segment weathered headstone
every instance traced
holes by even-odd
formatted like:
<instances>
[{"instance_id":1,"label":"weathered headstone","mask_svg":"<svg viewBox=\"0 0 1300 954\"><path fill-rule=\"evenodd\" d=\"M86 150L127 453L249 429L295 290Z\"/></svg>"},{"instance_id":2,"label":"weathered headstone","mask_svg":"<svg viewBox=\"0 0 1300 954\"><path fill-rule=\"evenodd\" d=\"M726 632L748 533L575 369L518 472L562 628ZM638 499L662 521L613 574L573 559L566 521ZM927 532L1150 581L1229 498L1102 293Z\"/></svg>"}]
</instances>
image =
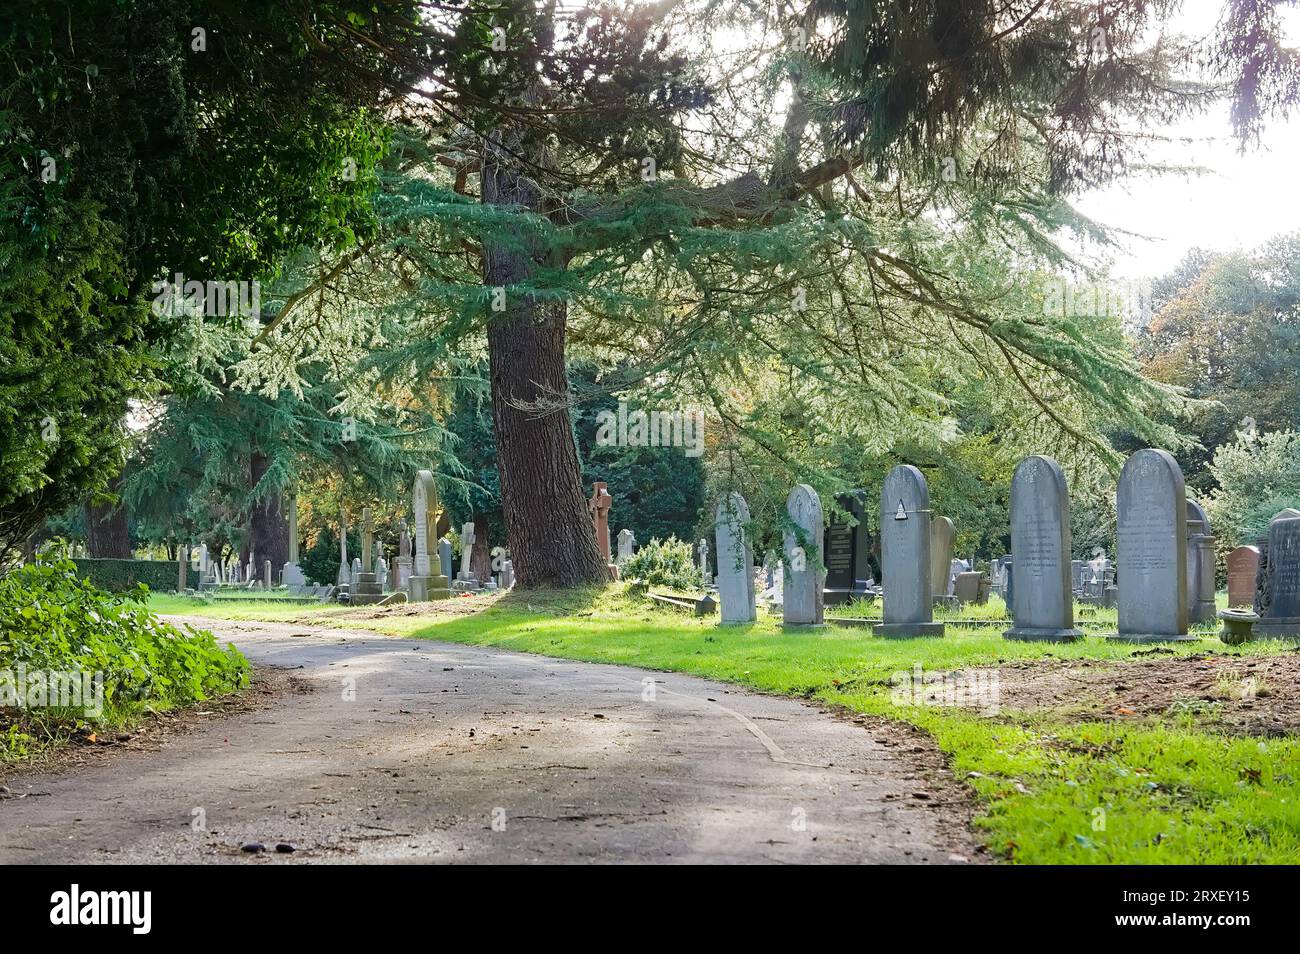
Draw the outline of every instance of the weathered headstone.
<instances>
[{"instance_id":1,"label":"weathered headstone","mask_svg":"<svg viewBox=\"0 0 1300 954\"><path fill-rule=\"evenodd\" d=\"M794 487L788 496L786 506L788 516L799 532L785 531L783 538L783 548L788 579L784 582L783 603L783 622L789 625L822 625L824 621L823 586L823 573L820 554L816 552L822 539L823 515L820 499L813 488L804 483Z\"/></svg>"},{"instance_id":2,"label":"weathered headstone","mask_svg":"<svg viewBox=\"0 0 1300 954\"><path fill-rule=\"evenodd\" d=\"M1214 541L1208 516L1199 503L1189 499L1187 503L1187 578L1189 623L1212 621L1216 619L1216 572L1214 548Z\"/></svg>"},{"instance_id":3,"label":"weathered headstone","mask_svg":"<svg viewBox=\"0 0 1300 954\"><path fill-rule=\"evenodd\" d=\"M1254 638L1300 638L1300 517L1280 517L1273 520L1269 527L1268 550L1270 577L1267 601L1254 628Z\"/></svg>"},{"instance_id":4,"label":"weathered headstone","mask_svg":"<svg viewBox=\"0 0 1300 954\"><path fill-rule=\"evenodd\" d=\"M721 608L721 620L723 624L753 622L757 619L753 568L753 553L746 526L751 518L747 504L739 493L732 493L719 504L715 512L718 573L718 591Z\"/></svg>"},{"instance_id":5,"label":"weathered headstone","mask_svg":"<svg viewBox=\"0 0 1300 954\"><path fill-rule=\"evenodd\" d=\"M606 566L613 568L611 560L611 544L608 520L612 501L605 482L594 482L593 493L588 502L589 513L591 516L598 549ZM610 578L616 578L616 573L611 569Z\"/></svg>"},{"instance_id":6,"label":"weathered headstone","mask_svg":"<svg viewBox=\"0 0 1300 954\"><path fill-rule=\"evenodd\" d=\"M967 603L975 603L979 601L980 587L985 578L982 572L963 570L954 576L953 593L959 605L963 605Z\"/></svg>"},{"instance_id":7,"label":"weathered headstone","mask_svg":"<svg viewBox=\"0 0 1300 954\"><path fill-rule=\"evenodd\" d=\"M335 584L341 589L349 586L351 581L350 568L347 555L347 524L346 515L341 509L340 514L340 565Z\"/></svg>"},{"instance_id":8,"label":"weathered headstone","mask_svg":"<svg viewBox=\"0 0 1300 954\"><path fill-rule=\"evenodd\" d=\"M883 623L874 626L874 633L888 637L943 636L944 625L933 621L933 604L930 514L928 490L924 476L915 466L898 464L885 478L881 499L880 531L883 586Z\"/></svg>"},{"instance_id":9,"label":"weathered headstone","mask_svg":"<svg viewBox=\"0 0 1300 954\"><path fill-rule=\"evenodd\" d=\"M826 566L825 603L832 606L866 594L865 582L871 575L868 561L869 549L864 490L853 490L837 497L837 508L832 511L824 536L823 552ZM850 516L855 524L850 527Z\"/></svg>"},{"instance_id":10,"label":"weathered headstone","mask_svg":"<svg viewBox=\"0 0 1300 954\"><path fill-rule=\"evenodd\" d=\"M500 574L500 585L501 589L506 590L513 588L515 582L513 564L511 560L507 559L502 562Z\"/></svg>"},{"instance_id":11,"label":"weathered headstone","mask_svg":"<svg viewBox=\"0 0 1300 954\"><path fill-rule=\"evenodd\" d=\"M1266 613L1270 599L1272 571L1269 558L1269 548L1270 536L1267 532L1255 542L1259 552L1259 560L1256 581L1256 596L1254 602L1254 612L1262 617ZM1300 511L1293 508L1286 508L1274 515L1271 522L1281 519L1300 517Z\"/></svg>"},{"instance_id":12,"label":"weathered headstone","mask_svg":"<svg viewBox=\"0 0 1300 954\"><path fill-rule=\"evenodd\" d=\"M1117 488L1117 529L1119 596L1118 607L1119 632L1113 639L1137 642L1161 642L1186 640L1188 627L1187 589L1186 585L1187 529L1185 487L1182 473L1173 457L1163 450L1145 449L1132 454L1122 469Z\"/></svg>"},{"instance_id":13,"label":"weathered headstone","mask_svg":"<svg viewBox=\"0 0 1300 954\"><path fill-rule=\"evenodd\" d=\"M955 528L952 520L944 515L931 520L929 549L930 561L930 584L932 597L936 597L950 595L951 568Z\"/></svg>"},{"instance_id":14,"label":"weathered headstone","mask_svg":"<svg viewBox=\"0 0 1300 954\"><path fill-rule=\"evenodd\" d=\"M619 532L617 539L618 554L616 562L620 565L633 556L635 544L635 537L633 533L630 529L625 528Z\"/></svg>"},{"instance_id":15,"label":"weathered headstone","mask_svg":"<svg viewBox=\"0 0 1300 954\"><path fill-rule=\"evenodd\" d=\"M701 538L697 545L698 570L702 579L706 585L712 581L712 575L710 571L709 550L709 545L706 539Z\"/></svg>"},{"instance_id":16,"label":"weathered headstone","mask_svg":"<svg viewBox=\"0 0 1300 954\"><path fill-rule=\"evenodd\" d=\"M1248 545L1235 548L1229 553L1226 560L1227 568L1228 602L1230 607L1238 607L1253 606L1255 595L1256 574L1261 553L1257 547Z\"/></svg>"},{"instance_id":17,"label":"weathered headstone","mask_svg":"<svg viewBox=\"0 0 1300 954\"><path fill-rule=\"evenodd\" d=\"M1069 499L1066 479L1059 465L1049 457L1035 455L1022 460L1014 472L1011 487L1011 534L1016 583L1013 593L1013 626L1003 634L1013 640L1073 641L1082 638L1082 632L1073 626L1073 581L1076 570L1070 560L1071 542Z\"/></svg>"},{"instance_id":18,"label":"weathered headstone","mask_svg":"<svg viewBox=\"0 0 1300 954\"><path fill-rule=\"evenodd\" d=\"M458 582L476 584L477 580L471 569L473 545L476 541L475 528L473 522L466 522L462 527L460 539L461 547L461 568L456 578Z\"/></svg>"},{"instance_id":19,"label":"weathered headstone","mask_svg":"<svg viewBox=\"0 0 1300 954\"><path fill-rule=\"evenodd\" d=\"M453 560L452 545L450 539L444 537L439 540L438 549L439 563L442 575L450 579L452 574Z\"/></svg>"},{"instance_id":20,"label":"weathered headstone","mask_svg":"<svg viewBox=\"0 0 1300 954\"><path fill-rule=\"evenodd\" d=\"M415 546L414 569L407 582L408 597L411 603L451 598L447 575L433 572L430 550L433 540L431 527L435 527L440 506L435 478L430 470L420 470L415 477L412 494L412 512L415 534Z\"/></svg>"}]
</instances>

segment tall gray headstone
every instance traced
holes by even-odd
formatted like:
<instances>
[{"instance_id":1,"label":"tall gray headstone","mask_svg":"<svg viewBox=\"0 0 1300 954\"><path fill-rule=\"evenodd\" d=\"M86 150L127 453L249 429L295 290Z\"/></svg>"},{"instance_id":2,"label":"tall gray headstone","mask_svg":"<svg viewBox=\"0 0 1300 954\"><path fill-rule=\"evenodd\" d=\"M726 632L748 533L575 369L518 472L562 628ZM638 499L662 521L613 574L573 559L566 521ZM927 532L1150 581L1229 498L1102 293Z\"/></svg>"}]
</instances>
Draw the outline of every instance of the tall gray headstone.
<instances>
[{"instance_id":1,"label":"tall gray headstone","mask_svg":"<svg viewBox=\"0 0 1300 954\"><path fill-rule=\"evenodd\" d=\"M944 625L933 621L932 571L930 545L931 537L928 489L924 476L915 466L898 464L885 478L881 499L881 553L883 584L883 623L874 626L875 634L888 637L943 636Z\"/></svg>"},{"instance_id":2,"label":"tall gray headstone","mask_svg":"<svg viewBox=\"0 0 1300 954\"><path fill-rule=\"evenodd\" d=\"M788 575L783 588L783 622L792 625L822 625L824 621L822 556L817 552L823 537L823 510L818 495L809 485L799 484L794 487L787 498L787 512L791 520L800 531L798 535L790 531L785 532L783 540L786 571Z\"/></svg>"},{"instance_id":3,"label":"tall gray headstone","mask_svg":"<svg viewBox=\"0 0 1300 954\"><path fill-rule=\"evenodd\" d=\"M721 623L753 623L756 619L756 598L753 568L753 553L746 526L751 519L749 508L740 493L731 493L716 509L716 544L718 591L721 608Z\"/></svg>"},{"instance_id":4,"label":"tall gray headstone","mask_svg":"<svg viewBox=\"0 0 1300 954\"><path fill-rule=\"evenodd\" d=\"M1216 620L1216 566L1213 537L1209 518L1202 506L1194 500L1187 499L1187 576L1189 624Z\"/></svg>"},{"instance_id":5,"label":"tall gray headstone","mask_svg":"<svg viewBox=\"0 0 1300 954\"><path fill-rule=\"evenodd\" d=\"M616 563L620 565L633 556L635 544L635 537L633 533L630 529L624 528L617 534L617 554Z\"/></svg>"},{"instance_id":6,"label":"tall gray headstone","mask_svg":"<svg viewBox=\"0 0 1300 954\"><path fill-rule=\"evenodd\" d=\"M442 575L446 577L450 578L452 571L453 562L452 546L451 541L445 537L440 539L438 545L439 563Z\"/></svg>"},{"instance_id":7,"label":"tall gray headstone","mask_svg":"<svg viewBox=\"0 0 1300 954\"><path fill-rule=\"evenodd\" d=\"M1118 602L1118 640L1138 642L1166 642L1188 640L1187 575L1187 514L1184 478L1173 456L1162 450L1144 449L1132 454L1122 469L1117 488Z\"/></svg>"},{"instance_id":8,"label":"tall gray headstone","mask_svg":"<svg viewBox=\"0 0 1300 954\"><path fill-rule=\"evenodd\" d=\"M953 544L955 533L955 527L952 520L944 515L930 520L930 583L932 597L951 595L952 564Z\"/></svg>"},{"instance_id":9,"label":"tall gray headstone","mask_svg":"<svg viewBox=\"0 0 1300 954\"><path fill-rule=\"evenodd\" d=\"M1067 482L1059 465L1049 456L1030 456L1017 465L1011 484L1011 522L1012 554L1017 582L1013 592L1013 626L1003 634L1012 640L1074 641L1082 638L1082 632L1074 627L1073 608L1073 581L1076 571L1070 559L1071 549L1070 515Z\"/></svg>"}]
</instances>

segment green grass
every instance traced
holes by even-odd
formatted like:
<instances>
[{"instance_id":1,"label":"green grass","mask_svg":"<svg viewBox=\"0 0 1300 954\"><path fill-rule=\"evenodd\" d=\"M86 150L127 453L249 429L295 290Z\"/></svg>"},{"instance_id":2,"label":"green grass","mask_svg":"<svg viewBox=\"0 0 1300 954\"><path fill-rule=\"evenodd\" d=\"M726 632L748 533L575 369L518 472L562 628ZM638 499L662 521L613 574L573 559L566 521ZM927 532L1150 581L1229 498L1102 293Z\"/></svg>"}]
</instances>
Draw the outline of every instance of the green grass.
<instances>
[{"instance_id":1,"label":"green grass","mask_svg":"<svg viewBox=\"0 0 1300 954\"><path fill-rule=\"evenodd\" d=\"M613 590L558 594L512 593L481 613L453 617L397 616L358 620L354 611L254 604L201 606L171 597L156 598L152 606L160 612L192 612L237 619L291 619L570 658L689 673L908 722L930 732L959 777L970 781L982 810L977 823L995 856L1022 863L1300 863L1300 740L1293 738L1237 738L1217 731L1193 711L1112 721L1078 721L1051 711L981 713L948 707L897 704L889 679L918 665L927 673L1045 658L1084 658L1122 662L1136 650L1092 636L1082 642L1060 645L1006 641L997 629L950 625L943 639L882 640L857 629L784 630L776 619L763 616L757 624L727 627L655 607ZM1236 655L1266 655L1292 650L1287 644L1261 643L1234 648L1209 640L1173 647L1180 654L1210 651ZM1091 634L1114 629L1114 611L1100 611L1084 625ZM996 619L1004 608L991 603L979 613Z\"/></svg>"}]
</instances>

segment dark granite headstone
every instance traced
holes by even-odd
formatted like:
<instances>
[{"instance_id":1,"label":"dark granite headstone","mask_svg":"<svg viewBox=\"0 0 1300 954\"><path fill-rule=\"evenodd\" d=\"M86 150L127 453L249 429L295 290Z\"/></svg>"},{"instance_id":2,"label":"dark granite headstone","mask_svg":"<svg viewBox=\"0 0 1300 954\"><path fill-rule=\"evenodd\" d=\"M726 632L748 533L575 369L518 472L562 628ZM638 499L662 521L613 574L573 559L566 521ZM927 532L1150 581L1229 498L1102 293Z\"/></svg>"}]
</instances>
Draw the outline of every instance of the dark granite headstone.
<instances>
[{"instance_id":1,"label":"dark granite headstone","mask_svg":"<svg viewBox=\"0 0 1300 954\"><path fill-rule=\"evenodd\" d=\"M1285 517L1272 520L1269 534L1268 551L1270 570L1270 588L1267 608L1253 629L1256 638L1300 637L1300 518Z\"/></svg>"},{"instance_id":2,"label":"dark granite headstone","mask_svg":"<svg viewBox=\"0 0 1300 954\"><path fill-rule=\"evenodd\" d=\"M831 605L842 603L866 593L861 583L872 576L868 561L870 547L866 522L865 490L854 490L837 497L837 508L832 511L824 536L824 557L826 566L825 603ZM850 526L845 514L852 514L857 523Z\"/></svg>"}]
</instances>

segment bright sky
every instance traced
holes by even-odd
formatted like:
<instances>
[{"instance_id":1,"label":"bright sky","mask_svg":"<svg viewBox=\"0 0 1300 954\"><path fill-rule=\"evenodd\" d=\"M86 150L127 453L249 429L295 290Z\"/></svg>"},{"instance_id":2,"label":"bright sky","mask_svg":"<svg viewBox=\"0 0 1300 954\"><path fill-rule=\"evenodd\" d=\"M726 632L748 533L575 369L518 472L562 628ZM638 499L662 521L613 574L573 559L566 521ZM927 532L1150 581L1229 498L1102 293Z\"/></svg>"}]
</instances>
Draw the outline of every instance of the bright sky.
<instances>
[{"instance_id":1,"label":"bright sky","mask_svg":"<svg viewBox=\"0 0 1300 954\"><path fill-rule=\"evenodd\" d=\"M1212 112L1159 132L1194 141L1164 143L1150 153L1153 159L1205 166L1213 171L1199 176L1167 175L1135 178L1084 197L1077 203L1082 212L1109 226L1147 237L1126 239L1126 253L1113 258L1113 273L1126 278L1154 277L1170 270L1195 246L1217 251L1256 247L1278 233L1300 230L1300 189L1296 189L1297 159L1300 155L1300 117L1270 123L1260 145L1242 155L1233 137L1226 103ZM1221 4L1215 0L1188 0L1178 28L1189 35L1201 36L1211 30ZM1300 41L1300 11L1293 8L1282 12L1292 43Z\"/></svg>"}]
</instances>

